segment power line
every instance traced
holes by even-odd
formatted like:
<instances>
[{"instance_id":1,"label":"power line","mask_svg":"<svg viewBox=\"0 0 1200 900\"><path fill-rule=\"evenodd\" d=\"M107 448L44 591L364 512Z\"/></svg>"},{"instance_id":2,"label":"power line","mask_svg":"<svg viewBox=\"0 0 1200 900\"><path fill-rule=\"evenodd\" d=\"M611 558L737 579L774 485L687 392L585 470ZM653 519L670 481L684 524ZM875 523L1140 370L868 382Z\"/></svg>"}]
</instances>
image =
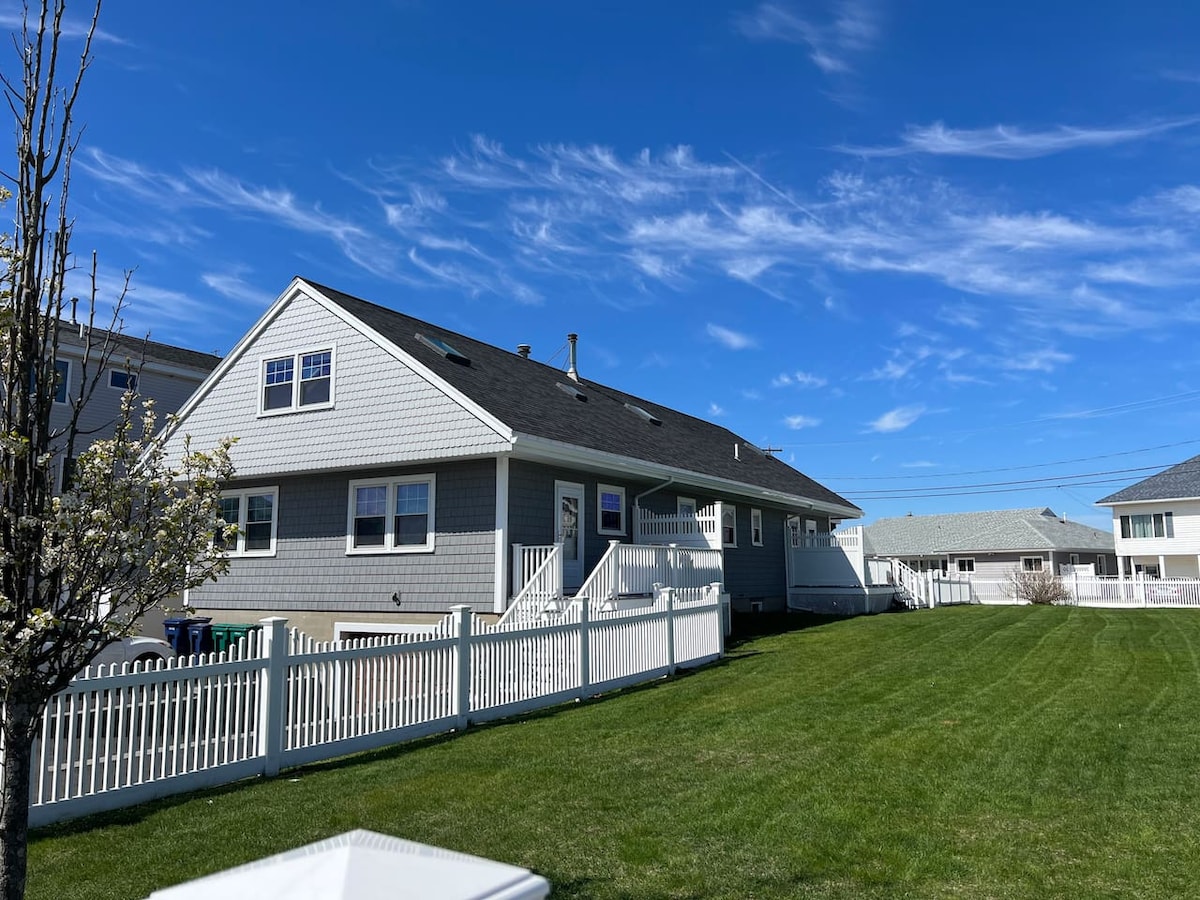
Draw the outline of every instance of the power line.
<instances>
[{"instance_id":1,"label":"power line","mask_svg":"<svg viewBox=\"0 0 1200 900\"><path fill-rule=\"evenodd\" d=\"M885 475L834 475L814 476L820 481L847 480L859 481L876 480L910 480L917 479L950 478L960 476L1020 471L1086 462L1132 455L1200 443L1200 438L1143 448L1087 457L1081 457L1053 462L1014 466L940 473Z\"/></svg>"},{"instance_id":2,"label":"power line","mask_svg":"<svg viewBox=\"0 0 1200 900\"><path fill-rule=\"evenodd\" d=\"M919 494L924 492L1029 485L1031 490L1043 486L1092 484L1096 482L1079 482L1078 479L1161 471L1162 466L1146 466L1129 468L1027 479L1009 481L987 482L886 490L868 490L851 492L854 497L872 497L883 494L898 498L911 494ZM1200 466L1193 466L1191 470L1200 471Z\"/></svg>"}]
</instances>

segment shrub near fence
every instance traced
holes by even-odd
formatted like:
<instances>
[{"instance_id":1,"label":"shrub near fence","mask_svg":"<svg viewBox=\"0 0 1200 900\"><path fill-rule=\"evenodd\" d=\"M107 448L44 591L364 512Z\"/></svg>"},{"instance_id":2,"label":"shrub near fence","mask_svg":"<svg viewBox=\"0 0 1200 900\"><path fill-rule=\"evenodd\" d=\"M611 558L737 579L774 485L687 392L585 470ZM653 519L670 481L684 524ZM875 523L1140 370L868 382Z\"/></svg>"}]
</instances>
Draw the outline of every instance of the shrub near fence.
<instances>
[{"instance_id":1,"label":"shrub near fence","mask_svg":"<svg viewBox=\"0 0 1200 900\"><path fill-rule=\"evenodd\" d=\"M263 619L263 627L220 654L172 660L147 670L127 664L82 673L48 705L34 753L32 826L210 786L450 730L639 683L720 658L723 651L722 602L719 583L700 588L660 589L640 607L600 611L586 601L576 601L555 621L492 626L472 617L469 607L459 607L427 632L323 644L287 627L285 618Z\"/></svg>"}]
</instances>

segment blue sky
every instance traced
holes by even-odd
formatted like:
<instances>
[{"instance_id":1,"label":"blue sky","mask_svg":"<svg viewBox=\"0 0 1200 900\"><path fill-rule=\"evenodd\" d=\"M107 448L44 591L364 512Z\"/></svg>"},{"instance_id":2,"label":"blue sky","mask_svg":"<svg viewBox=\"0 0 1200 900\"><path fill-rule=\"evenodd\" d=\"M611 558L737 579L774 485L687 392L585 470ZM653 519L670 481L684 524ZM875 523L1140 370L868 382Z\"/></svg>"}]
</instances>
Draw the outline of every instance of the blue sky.
<instances>
[{"instance_id":1,"label":"blue sky","mask_svg":"<svg viewBox=\"0 0 1200 900\"><path fill-rule=\"evenodd\" d=\"M508 4L407 0L356 4L354 16L304 2L170 4L140 0L109 4L79 112L86 127L72 183L76 253L99 252L105 290L135 267L127 328L200 350L226 352L296 273L509 348L528 341L537 360L561 362L565 333L579 332L581 375L725 424L860 504L868 517L1043 504L1107 528L1096 498L1200 451L1200 166L1200 4L868 2Z\"/></svg>"}]
</instances>

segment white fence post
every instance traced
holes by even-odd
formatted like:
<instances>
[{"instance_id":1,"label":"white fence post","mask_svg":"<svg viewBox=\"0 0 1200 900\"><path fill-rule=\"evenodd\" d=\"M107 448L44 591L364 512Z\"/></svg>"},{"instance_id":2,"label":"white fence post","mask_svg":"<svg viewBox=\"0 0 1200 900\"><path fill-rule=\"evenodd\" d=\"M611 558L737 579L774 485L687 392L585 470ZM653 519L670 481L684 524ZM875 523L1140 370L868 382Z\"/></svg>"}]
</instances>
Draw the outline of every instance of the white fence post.
<instances>
[{"instance_id":1,"label":"white fence post","mask_svg":"<svg viewBox=\"0 0 1200 900\"><path fill-rule=\"evenodd\" d=\"M266 666L259 675L259 691L257 736L258 752L262 759L263 774L267 776L277 775L280 770L284 741L285 719L285 698L288 651L285 627L288 619L281 617L269 617L259 620L262 625L262 653L266 661Z\"/></svg>"},{"instance_id":2,"label":"white fence post","mask_svg":"<svg viewBox=\"0 0 1200 900\"><path fill-rule=\"evenodd\" d=\"M719 635L718 643L719 651L719 656L723 658L725 653L725 638L732 633L732 625L731 604L724 601L723 582L713 582L708 586L718 607Z\"/></svg>"},{"instance_id":3,"label":"white fence post","mask_svg":"<svg viewBox=\"0 0 1200 900\"><path fill-rule=\"evenodd\" d=\"M675 599L675 590L672 586L665 589L666 599L667 648L668 666L668 675L674 675L676 666L675 661L674 605Z\"/></svg>"},{"instance_id":4,"label":"white fence post","mask_svg":"<svg viewBox=\"0 0 1200 900\"><path fill-rule=\"evenodd\" d=\"M455 664L453 688L455 728L459 730L465 729L469 723L471 675L471 649L470 645L472 613L471 606L461 605L451 606L452 632L456 639L455 652Z\"/></svg>"},{"instance_id":5,"label":"white fence post","mask_svg":"<svg viewBox=\"0 0 1200 900\"><path fill-rule=\"evenodd\" d=\"M583 597L578 600L580 606L579 629L580 667L580 698L586 697L590 688L590 627L590 598Z\"/></svg>"}]
</instances>

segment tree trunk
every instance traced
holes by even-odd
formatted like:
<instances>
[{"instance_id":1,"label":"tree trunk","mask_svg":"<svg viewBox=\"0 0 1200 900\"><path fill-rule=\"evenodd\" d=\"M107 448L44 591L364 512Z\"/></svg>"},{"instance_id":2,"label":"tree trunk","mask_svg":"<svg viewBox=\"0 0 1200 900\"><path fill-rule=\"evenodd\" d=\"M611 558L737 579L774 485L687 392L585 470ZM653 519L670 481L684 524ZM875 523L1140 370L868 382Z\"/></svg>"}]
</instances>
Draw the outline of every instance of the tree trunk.
<instances>
[{"instance_id":1,"label":"tree trunk","mask_svg":"<svg viewBox=\"0 0 1200 900\"><path fill-rule=\"evenodd\" d=\"M11 700L3 708L3 738L4 744L2 802L0 806L0 900L22 900L25 894L27 867L27 840L29 813L32 746L39 716L36 704L21 700Z\"/></svg>"}]
</instances>

